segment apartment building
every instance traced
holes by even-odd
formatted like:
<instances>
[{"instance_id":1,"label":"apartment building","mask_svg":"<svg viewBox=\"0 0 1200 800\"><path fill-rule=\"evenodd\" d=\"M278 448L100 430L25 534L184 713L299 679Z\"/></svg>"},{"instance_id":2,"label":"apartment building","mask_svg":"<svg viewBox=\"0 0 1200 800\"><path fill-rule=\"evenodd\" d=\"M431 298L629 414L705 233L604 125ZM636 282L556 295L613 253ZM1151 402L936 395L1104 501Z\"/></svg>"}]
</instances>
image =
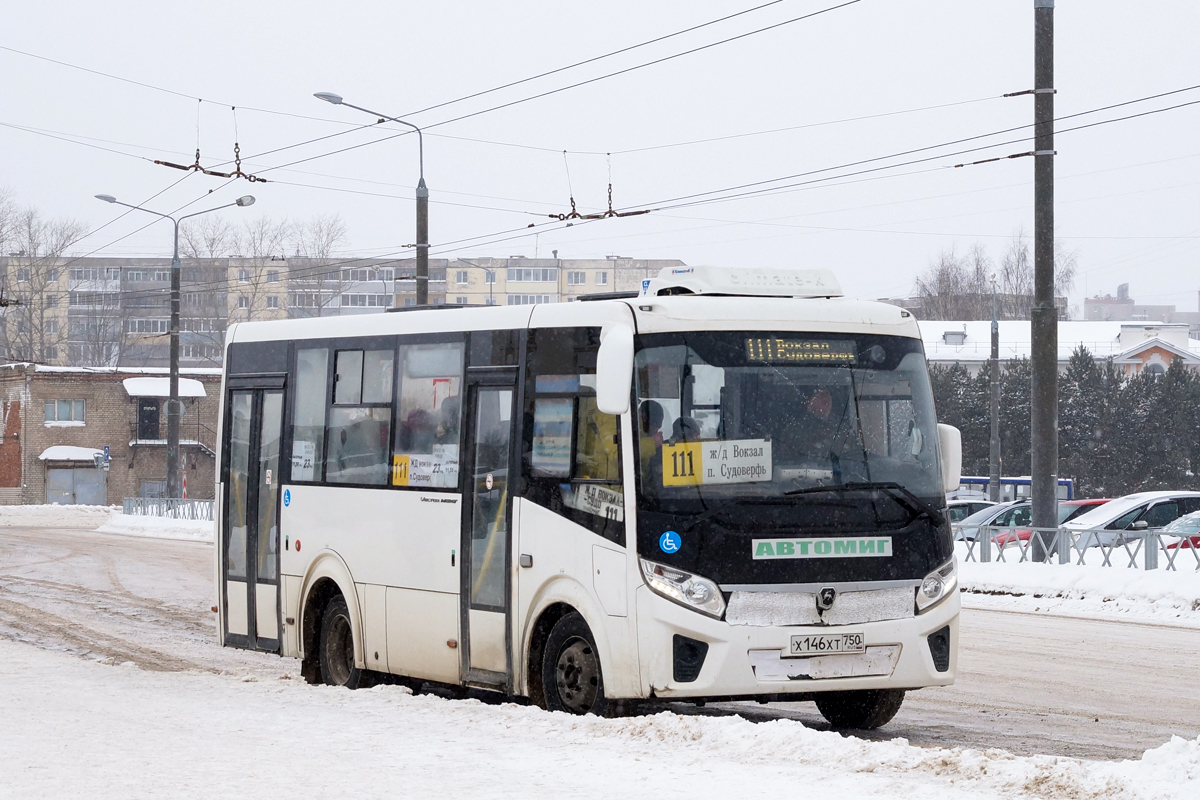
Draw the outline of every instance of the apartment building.
<instances>
[{"instance_id":1,"label":"apartment building","mask_svg":"<svg viewBox=\"0 0 1200 800\"><path fill-rule=\"evenodd\" d=\"M169 362L171 260L160 258L34 258L0 257L0 318L0 360L77 367L167 367ZM287 318L378 313L393 307L416 306L415 259L326 260L272 255L266 258L183 259L181 264L180 363L183 368L219 368L222 362L225 333L230 323ZM552 259L531 259L527 257L430 259L428 291L429 304L505 305L568 302L584 294L637 290L664 267L684 266L676 259L646 260L612 256L600 259Z\"/></svg>"},{"instance_id":2,"label":"apartment building","mask_svg":"<svg viewBox=\"0 0 1200 800\"><path fill-rule=\"evenodd\" d=\"M460 258L452 260L446 266L446 303L465 305L520 305L540 303L570 302L581 295L610 292L640 290L643 280L656 276L661 268L683 266L683 261L671 259L647 260L612 257L601 259L530 259L519 255L507 258Z\"/></svg>"}]
</instances>

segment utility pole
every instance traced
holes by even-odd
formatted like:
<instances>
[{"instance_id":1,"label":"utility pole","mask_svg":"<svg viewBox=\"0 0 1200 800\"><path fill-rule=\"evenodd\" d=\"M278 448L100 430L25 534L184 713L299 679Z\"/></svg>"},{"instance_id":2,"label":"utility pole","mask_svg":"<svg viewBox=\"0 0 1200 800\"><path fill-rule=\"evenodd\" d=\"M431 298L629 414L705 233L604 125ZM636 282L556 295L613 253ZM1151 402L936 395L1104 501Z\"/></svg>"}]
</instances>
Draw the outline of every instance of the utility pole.
<instances>
[{"instance_id":1,"label":"utility pole","mask_svg":"<svg viewBox=\"0 0 1200 800\"><path fill-rule=\"evenodd\" d=\"M992 275L992 290L993 310L991 330L990 397L989 483L989 499L999 503L1001 484L999 418L1000 395L998 310L995 275Z\"/></svg>"},{"instance_id":2,"label":"utility pole","mask_svg":"<svg viewBox=\"0 0 1200 800\"><path fill-rule=\"evenodd\" d=\"M428 234L428 202L429 194L422 173L416 191L416 272L415 276L416 286L416 306L423 306L428 305L428 283L429 279L428 260L429 251Z\"/></svg>"},{"instance_id":3,"label":"utility pole","mask_svg":"<svg viewBox=\"0 0 1200 800\"><path fill-rule=\"evenodd\" d=\"M1031 469L1032 525L1036 530L1057 528L1058 406L1057 398L1058 362L1057 312L1054 295L1054 150L1053 121L1054 115L1053 22L1054 0L1035 0L1035 82L1034 87L1035 121L1034 300L1031 312L1032 374L1031 409ZM1034 535L1032 557L1034 561L1049 561L1048 545Z\"/></svg>"},{"instance_id":4,"label":"utility pole","mask_svg":"<svg viewBox=\"0 0 1200 800\"><path fill-rule=\"evenodd\" d=\"M179 220L171 220L174 224L174 242L171 266L170 287L169 380L169 399L167 405L167 448L166 452L167 480L167 498L182 498L179 451L181 411L181 402L179 392L179 345L181 296L180 292L181 270L179 255Z\"/></svg>"},{"instance_id":5,"label":"utility pole","mask_svg":"<svg viewBox=\"0 0 1200 800\"><path fill-rule=\"evenodd\" d=\"M106 202L149 213L172 222L174 227L171 272L169 351L169 368L167 414L167 447L166 451L167 471L167 498L178 499L183 495L180 474L179 441L180 434L181 402L179 395L179 371L180 294L179 225L183 220L233 206L244 207L252 205L255 201L254 196L246 195L231 203L180 217L175 217L138 206L121 202L111 195L97 194L96 198Z\"/></svg>"},{"instance_id":6,"label":"utility pole","mask_svg":"<svg viewBox=\"0 0 1200 800\"><path fill-rule=\"evenodd\" d=\"M421 127L402 119L385 115L344 101L343 96L328 92L314 93L315 97L331 104L342 105L379 117L379 122L395 122L406 126L415 130L418 136L419 158L419 181L416 191L416 272L415 277L417 306L428 305L428 284L429 280L428 265L428 202L429 194L423 173L423 133Z\"/></svg>"}]
</instances>

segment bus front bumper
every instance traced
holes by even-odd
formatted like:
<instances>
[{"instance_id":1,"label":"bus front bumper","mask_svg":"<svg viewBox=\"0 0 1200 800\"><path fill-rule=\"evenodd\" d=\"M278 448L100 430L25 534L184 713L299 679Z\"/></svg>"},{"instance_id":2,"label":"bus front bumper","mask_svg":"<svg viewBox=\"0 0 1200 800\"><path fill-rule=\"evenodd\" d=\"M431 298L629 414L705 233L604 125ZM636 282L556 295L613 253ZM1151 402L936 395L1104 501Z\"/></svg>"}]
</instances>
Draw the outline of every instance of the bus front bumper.
<instances>
[{"instance_id":1,"label":"bus front bumper","mask_svg":"<svg viewBox=\"0 0 1200 800\"><path fill-rule=\"evenodd\" d=\"M960 600L958 591L922 614L910 618L836 626L735 626L668 601L642 585L636 590L642 697L675 698L707 698L793 694L865 689L911 689L952 684L956 673ZM788 656L792 636L861 632L865 635L866 652L796 658ZM702 664L692 680L678 679L693 677L681 664L681 646L685 663L689 655L694 666L697 652L704 650ZM949 636L948 648L939 640L947 628ZM939 643L943 658L934 663Z\"/></svg>"}]
</instances>

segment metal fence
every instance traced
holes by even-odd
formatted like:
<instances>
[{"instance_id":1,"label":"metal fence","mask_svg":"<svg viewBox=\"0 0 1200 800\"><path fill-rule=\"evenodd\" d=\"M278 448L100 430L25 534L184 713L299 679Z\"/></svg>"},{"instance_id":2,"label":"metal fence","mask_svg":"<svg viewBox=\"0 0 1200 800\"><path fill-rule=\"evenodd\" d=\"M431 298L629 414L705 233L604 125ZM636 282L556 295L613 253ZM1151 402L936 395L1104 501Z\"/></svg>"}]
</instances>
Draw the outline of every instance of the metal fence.
<instances>
[{"instance_id":1,"label":"metal fence","mask_svg":"<svg viewBox=\"0 0 1200 800\"><path fill-rule=\"evenodd\" d=\"M1200 549L1192 538L1164 535L1156 532L1068 529L1054 528L966 527L955 525L956 540L967 549L963 561L1018 563L1037 560L1040 555L1049 563L1131 568L1135 569L1200 570Z\"/></svg>"},{"instance_id":2,"label":"metal fence","mask_svg":"<svg viewBox=\"0 0 1200 800\"><path fill-rule=\"evenodd\" d=\"M157 498L139 498L123 498L123 514L131 515L153 516L184 520L212 521L214 512L214 500L204 500Z\"/></svg>"}]
</instances>

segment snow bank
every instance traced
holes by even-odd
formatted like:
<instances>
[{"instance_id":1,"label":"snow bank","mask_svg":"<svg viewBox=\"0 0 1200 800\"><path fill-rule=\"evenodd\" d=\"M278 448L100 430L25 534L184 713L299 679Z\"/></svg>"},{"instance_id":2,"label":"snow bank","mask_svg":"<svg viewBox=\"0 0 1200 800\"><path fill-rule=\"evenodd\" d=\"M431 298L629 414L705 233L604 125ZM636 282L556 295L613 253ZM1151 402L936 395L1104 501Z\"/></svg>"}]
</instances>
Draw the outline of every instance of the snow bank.
<instances>
[{"instance_id":1,"label":"snow bank","mask_svg":"<svg viewBox=\"0 0 1200 800\"><path fill-rule=\"evenodd\" d=\"M179 520L160 517L140 515L128 515L121 513L113 513L110 520L96 528L96 532L134 536L191 541L214 542L215 523L211 521Z\"/></svg>"},{"instance_id":2,"label":"snow bank","mask_svg":"<svg viewBox=\"0 0 1200 800\"><path fill-rule=\"evenodd\" d=\"M1200 573L1192 571L1142 570L1128 568L1031 563L977 562L959 562L960 585L965 592L1011 596L1038 600L1036 609L1166 620L1170 619L1200 624Z\"/></svg>"},{"instance_id":3,"label":"snow bank","mask_svg":"<svg viewBox=\"0 0 1200 800\"><path fill-rule=\"evenodd\" d=\"M5 789L14 796L175 797L241 796L249 777L260 787L304 787L305 797L383 796L540 798L649 796L878 798L882 800L929 796L952 800L992 798L1069 798L1073 800L1192 800L1200 794L1200 741L1177 738L1131 762L1099 762L1047 756L1018 757L1001 750L915 747L902 739L871 741L808 728L790 719L756 723L734 716L682 716L668 712L624 719L580 718L518 705L449 700L390 686L355 692L262 675L238 676L159 672L108 666L0 639L0 700L8 724L0 727L0 757L6 765Z\"/></svg>"},{"instance_id":4,"label":"snow bank","mask_svg":"<svg viewBox=\"0 0 1200 800\"><path fill-rule=\"evenodd\" d=\"M0 527L37 527L93 529L108 522L110 517L120 509L114 506L64 505L0 505Z\"/></svg>"},{"instance_id":5,"label":"snow bank","mask_svg":"<svg viewBox=\"0 0 1200 800\"><path fill-rule=\"evenodd\" d=\"M64 505L17 505L13 506L0 506L0 527L30 527L92 530L102 533L191 541L214 542L215 523L210 521L179 520L143 515L125 515L115 506Z\"/></svg>"}]
</instances>

